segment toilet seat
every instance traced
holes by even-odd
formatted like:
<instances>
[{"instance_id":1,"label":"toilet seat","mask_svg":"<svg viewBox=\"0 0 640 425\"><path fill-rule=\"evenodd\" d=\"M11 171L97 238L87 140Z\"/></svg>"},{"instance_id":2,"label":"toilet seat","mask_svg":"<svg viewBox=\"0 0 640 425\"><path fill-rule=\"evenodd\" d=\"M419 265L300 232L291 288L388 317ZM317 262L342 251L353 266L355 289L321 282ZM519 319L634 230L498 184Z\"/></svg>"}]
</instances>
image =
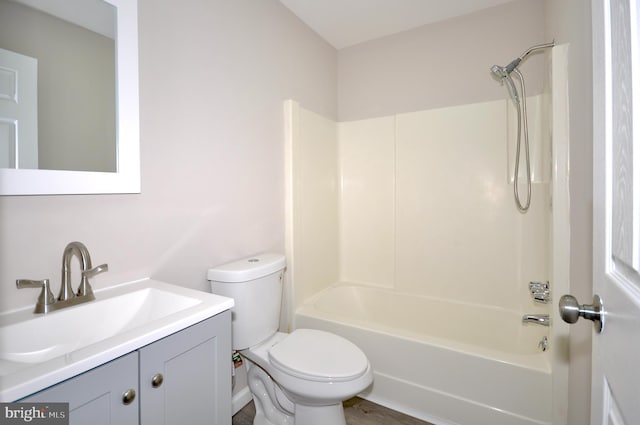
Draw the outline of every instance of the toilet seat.
<instances>
[{"instance_id":1,"label":"toilet seat","mask_svg":"<svg viewBox=\"0 0 640 425\"><path fill-rule=\"evenodd\" d=\"M346 339L334 334L322 331L309 329L297 329L271 348L268 355L271 365L285 374L308 381L325 382L345 382L359 378L369 370L369 364L365 355L357 346Z\"/></svg>"},{"instance_id":2,"label":"toilet seat","mask_svg":"<svg viewBox=\"0 0 640 425\"><path fill-rule=\"evenodd\" d=\"M247 360L246 364L249 372L253 367L252 380L249 384L254 397L263 397L268 393L260 389L271 388L271 382L281 389L286 398L294 404L295 415L303 424L322 425L329 423L344 423L344 416L341 402L361 392L370 385L373 379L373 373L370 363L364 354L356 345L337 335L321 331L305 329L299 329L289 334L278 332L253 347L239 351ZM265 401L266 405L272 404L278 409L288 410L277 396L267 396L271 401Z\"/></svg>"}]
</instances>

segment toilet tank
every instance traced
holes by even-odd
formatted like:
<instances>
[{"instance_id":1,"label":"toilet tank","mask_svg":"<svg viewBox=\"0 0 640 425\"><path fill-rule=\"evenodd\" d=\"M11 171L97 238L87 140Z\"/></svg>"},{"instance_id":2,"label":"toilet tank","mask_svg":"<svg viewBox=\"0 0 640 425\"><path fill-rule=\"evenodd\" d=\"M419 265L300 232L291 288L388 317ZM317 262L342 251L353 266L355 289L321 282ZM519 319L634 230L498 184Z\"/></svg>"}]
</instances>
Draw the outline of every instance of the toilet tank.
<instances>
[{"instance_id":1,"label":"toilet tank","mask_svg":"<svg viewBox=\"0 0 640 425\"><path fill-rule=\"evenodd\" d=\"M279 326L282 291L282 277L285 266L285 257L281 254L265 253L224 264L208 270L208 280L210 281L212 293L233 298L235 302L232 312L232 343L234 349L239 350L251 347L265 340L277 332Z\"/></svg>"}]
</instances>

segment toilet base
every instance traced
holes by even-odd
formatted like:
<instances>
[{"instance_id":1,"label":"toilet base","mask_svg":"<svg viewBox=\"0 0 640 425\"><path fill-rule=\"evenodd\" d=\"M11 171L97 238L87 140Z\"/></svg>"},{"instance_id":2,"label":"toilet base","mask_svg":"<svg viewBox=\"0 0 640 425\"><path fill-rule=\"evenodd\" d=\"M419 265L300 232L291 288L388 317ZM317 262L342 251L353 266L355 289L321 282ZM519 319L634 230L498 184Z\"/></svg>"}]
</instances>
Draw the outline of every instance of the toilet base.
<instances>
[{"instance_id":1,"label":"toilet base","mask_svg":"<svg viewBox=\"0 0 640 425\"><path fill-rule=\"evenodd\" d=\"M270 419L265 413L264 406L256 410L256 415L254 418L253 425L275 425L288 424L292 425L296 424L305 425L346 425L346 421L342 403L329 406L305 406L299 404L295 405L295 413L293 418L282 415L273 415L273 411L269 413Z\"/></svg>"},{"instance_id":2,"label":"toilet base","mask_svg":"<svg viewBox=\"0 0 640 425\"><path fill-rule=\"evenodd\" d=\"M294 423L302 425L325 425L329 424L334 425L346 425L343 406L342 403L326 406L307 406L296 404L295 408Z\"/></svg>"},{"instance_id":3,"label":"toilet base","mask_svg":"<svg viewBox=\"0 0 640 425\"><path fill-rule=\"evenodd\" d=\"M254 402L256 413L253 421L253 425L294 425L294 417L291 413L295 408L292 402L288 401L277 386L264 370L248 361L246 361L248 384ZM282 406L281 400L286 403L288 409Z\"/></svg>"},{"instance_id":4,"label":"toilet base","mask_svg":"<svg viewBox=\"0 0 640 425\"><path fill-rule=\"evenodd\" d=\"M249 388L254 401L256 412L253 425L346 425L343 406L341 402L335 404L323 406L315 405L311 406L292 402L264 370L250 361L246 361Z\"/></svg>"}]
</instances>

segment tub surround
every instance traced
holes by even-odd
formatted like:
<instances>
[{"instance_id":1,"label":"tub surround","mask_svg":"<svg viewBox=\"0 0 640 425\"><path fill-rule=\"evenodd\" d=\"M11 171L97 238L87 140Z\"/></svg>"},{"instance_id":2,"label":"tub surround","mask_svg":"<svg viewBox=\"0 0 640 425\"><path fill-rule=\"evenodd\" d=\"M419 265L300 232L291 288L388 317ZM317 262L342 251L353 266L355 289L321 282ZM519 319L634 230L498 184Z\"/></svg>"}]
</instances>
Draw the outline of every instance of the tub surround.
<instances>
[{"instance_id":1,"label":"tub surround","mask_svg":"<svg viewBox=\"0 0 640 425\"><path fill-rule=\"evenodd\" d=\"M476 417L487 423L525 425L563 423L565 367L554 368L562 357L563 329L522 323L523 314L553 317L552 303L535 302L528 287L531 281L551 281L551 293L567 283L555 266L568 260L557 247L565 233L554 219L565 215L566 188L561 187L567 168L564 162L565 133L557 133L552 150L550 111L562 103L566 85L556 90L555 79L544 93L527 98L532 162L532 205L527 214L519 213L513 201L513 172L516 119L509 100L474 103L354 121L335 123L290 101L286 103L287 145L287 292L291 316L286 318L293 328L315 327L340 334L362 346L367 355L372 357L375 376L373 389L362 396L437 423L476 423ZM379 348L399 346L403 361L398 363L398 352ZM549 77L558 71L548 55ZM440 311L440 315L425 317L423 310ZM551 192L560 206L552 209ZM338 303L320 314L324 304ZM354 313L347 318L339 311Z\"/></svg>"},{"instance_id":2,"label":"tub surround","mask_svg":"<svg viewBox=\"0 0 640 425\"><path fill-rule=\"evenodd\" d=\"M551 360L549 352L544 352L537 346L548 330L539 326L521 326L519 312L400 293L388 289L342 283L323 291L300 307L295 314L295 326L326 330L347 338L361 347L371 361L374 372L374 385L362 394L367 399L433 423L442 424L551 425L551 385Z\"/></svg>"},{"instance_id":3,"label":"tub surround","mask_svg":"<svg viewBox=\"0 0 640 425\"><path fill-rule=\"evenodd\" d=\"M513 153L510 147L515 126L508 99L415 112L364 120L337 123L299 106L294 100L287 103L289 181L288 185L287 252L289 263L289 298L294 310L311 296L338 281L364 283L410 293L510 309L517 305L524 313L547 314L550 306L533 303L528 288L529 281L549 281L550 211L550 139L541 115L547 115L549 97L541 95L530 98L529 115L533 170L532 205L528 214L521 214L515 207L512 193Z\"/></svg>"}]
</instances>

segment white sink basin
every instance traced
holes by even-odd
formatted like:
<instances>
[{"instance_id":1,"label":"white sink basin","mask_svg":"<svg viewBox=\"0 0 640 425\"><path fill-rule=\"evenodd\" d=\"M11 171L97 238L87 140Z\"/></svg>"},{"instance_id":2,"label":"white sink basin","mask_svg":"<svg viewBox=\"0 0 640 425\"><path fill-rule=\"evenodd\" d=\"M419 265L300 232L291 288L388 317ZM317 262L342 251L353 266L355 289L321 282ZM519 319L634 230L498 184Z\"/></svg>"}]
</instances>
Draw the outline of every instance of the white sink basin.
<instances>
[{"instance_id":1,"label":"white sink basin","mask_svg":"<svg viewBox=\"0 0 640 425\"><path fill-rule=\"evenodd\" d=\"M32 309L0 315L0 401L13 401L83 372L233 307L233 300L215 295L148 279L95 292L96 300L43 315L30 313Z\"/></svg>"},{"instance_id":2,"label":"white sink basin","mask_svg":"<svg viewBox=\"0 0 640 425\"><path fill-rule=\"evenodd\" d=\"M151 287L138 290L96 302L91 302L33 318L3 327L0 333L0 359L20 362L39 363L111 337L126 330L140 326L200 303L199 299L182 296L160 289ZM38 338L28 338L29 335L38 335Z\"/></svg>"}]
</instances>

